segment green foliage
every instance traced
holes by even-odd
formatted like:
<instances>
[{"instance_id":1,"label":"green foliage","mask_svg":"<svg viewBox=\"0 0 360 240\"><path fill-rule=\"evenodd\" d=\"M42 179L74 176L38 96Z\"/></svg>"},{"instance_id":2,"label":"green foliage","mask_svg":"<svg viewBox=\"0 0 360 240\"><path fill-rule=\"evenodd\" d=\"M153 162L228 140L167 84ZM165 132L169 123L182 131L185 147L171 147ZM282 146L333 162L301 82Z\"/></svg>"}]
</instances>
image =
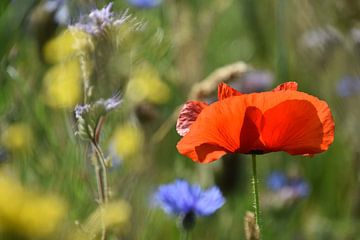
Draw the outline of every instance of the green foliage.
<instances>
[{"instance_id":1,"label":"green foliage","mask_svg":"<svg viewBox=\"0 0 360 240\"><path fill-rule=\"evenodd\" d=\"M285 81L297 81L301 91L308 92L328 102L335 118L336 128L335 141L327 152L313 157L295 157L280 153L265 154L257 159L263 224L263 239L359 239L360 197L360 170L359 93L346 97L338 95L336 86L344 75L356 76L359 82L360 39L355 39L350 31L360 27L359 4L355 1L328 1L324 2L279 0L270 2L246 0L164 1L155 9L138 9L121 0L114 2L114 12L120 12L129 7L129 13L144 25L144 30L120 32L121 41L114 36L116 51L107 45L101 47L107 49L106 55L96 51L97 60L88 64L96 69L105 69L106 73L91 91L105 100L119 90L115 88L121 86L123 101L120 108L108 114L101 131L100 142L106 155L114 159L109 171L110 199L124 199L131 207L131 216L126 225L113 229L109 240L122 236L126 239L179 239L177 220L152 207L150 203L153 190L159 185L182 177L207 187L218 182L224 165L219 161L206 165L199 165L177 153L176 144L180 137L175 133L176 109L188 99L193 86L218 68L237 61L244 61L257 70L268 70L276 77L273 85ZM44 75L52 66L44 62L44 44L67 26L55 26L40 40L38 34L44 25L28 26L28 20L42 2L26 0L22 1L0 1L0 138L0 158L0 178L9 175L19 180L25 189L54 194L66 202L69 210L57 228L42 239L68 239L71 233L81 231L81 227L98 208L95 182L88 143L75 136L76 122L72 107L55 108L47 103L44 94ZM199 219L192 233L192 239L244 239L243 220L246 211L252 209L250 155L237 158L237 188L226 194L226 205L212 217ZM268 206L266 177L273 170L288 172L295 171L309 182L312 191L308 197L276 210ZM146 65L151 73L145 74L141 91L129 94L139 94L140 101L133 101L126 93L127 87L141 64ZM127 136L130 152L119 164L115 160L122 157L117 155L115 130L130 125L131 127ZM0 208L0 239L39 239L20 232L20 228L3 229ZM79 19L77 8L85 12L84 6L72 0L70 7L71 19ZM4 133L19 123L31 131L17 130L7 138ZM337 34L328 33L321 42L321 31L328 27L335 29ZM151 101L165 92L171 96ZM91 81L100 72L92 72ZM159 92L149 90L159 85ZM94 57L91 51L87 57ZM313 31L313 35L305 37Z\"/></svg>"}]
</instances>

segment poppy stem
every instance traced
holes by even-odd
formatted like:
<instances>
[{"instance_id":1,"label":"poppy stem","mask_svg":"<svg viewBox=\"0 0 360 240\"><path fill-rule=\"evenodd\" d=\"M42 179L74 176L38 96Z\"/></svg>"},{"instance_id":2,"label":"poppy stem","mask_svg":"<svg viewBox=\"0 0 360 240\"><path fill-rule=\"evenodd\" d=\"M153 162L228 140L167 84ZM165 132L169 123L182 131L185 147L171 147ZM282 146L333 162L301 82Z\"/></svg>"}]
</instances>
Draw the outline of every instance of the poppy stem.
<instances>
[{"instance_id":1,"label":"poppy stem","mask_svg":"<svg viewBox=\"0 0 360 240\"><path fill-rule=\"evenodd\" d=\"M260 237L261 237L260 220L260 210L259 199L258 186L258 182L256 166L256 155L254 154L252 154L252 167L253 177L252 181L253 187L254 205L255 215L256 225L258 226L259 232Z\"/></svg>"},{"instance_id":2,"label":"poppy stem","mask_svg":"<svg viewBox=\"0 0 360 240\"><path fill-rule=\"evenodd\" d=\"M191 239L190 235L190 231L186 230L182 230L181 233L181 240L190 240Z\"/></svg>"}]
</instances>

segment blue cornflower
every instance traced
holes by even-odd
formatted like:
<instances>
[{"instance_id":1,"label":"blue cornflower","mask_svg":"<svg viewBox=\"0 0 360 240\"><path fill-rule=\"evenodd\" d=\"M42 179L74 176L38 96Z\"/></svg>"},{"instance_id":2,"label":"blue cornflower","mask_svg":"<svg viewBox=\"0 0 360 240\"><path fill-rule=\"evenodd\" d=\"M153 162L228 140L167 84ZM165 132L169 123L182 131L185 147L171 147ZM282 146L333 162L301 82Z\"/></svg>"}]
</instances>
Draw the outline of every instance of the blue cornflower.
<instances>
[{"instance_id":1,"label":"blue cornflower","mask_svg":"<svg viewBox=\"0 0 360 240\"><path fill-rule=\"evenodd\" d=\"M298 177L294 178L295 177L289 177L283 173L281 172L276 171L276 172L271 173L267 179L267 185L270 190L276 193L277 193L287 199L292 199L303 198L308 196L310 192L310 188L308 183L304 180L303 179Z\"/></svg>"},{"instance_id":2,"label":"blue cornflower","mask_svg":"<svg viewBox=\"0 0 360 240\"><path fill-rule=\"evenodd\" d=\"M225 204L225 200L220 191L218 187L215 186L203 191L199 185L190 185L187 181L183 180L177 180L170 184L160 186L155 193L154 198L155 204L161 207L166 213L182 217L183 221L183 227L186 229L193 227L196 216L207 216L213 214L217 210ZM189 225L188 221L193 222Z\"/></svg>"},{"instance_id":3,"label":"blue cornflower","mask_svg":"<svg viewBox=\"0 0 360 240\"><path fill-rule=\"evenodd\" d=\"M162 1L160 0L128 0L128 3L138 8L152 8L157 6L160 5Z\"/></svg>"},{"instance_id":4,"label":"blue cornflower","mask_svg":"<svg viewBox=\"0 0 360 240\"><path fill-rule=\"evenodd\" d=\"M277 171L270 174L267 179L267 184L268 188L274 191L275 191L279 190L285 186L287 182L287 177L282 173Z\"/></svg>"},{"instance_id":5,"label":"blue cornflower","mask_svg":"<svg viewBox=\"0 0 360 240\"><path fill-rule=\"evenodd\" d=\"M302 179L289 179L288 185L292 190L295 196L302 198L306 197L308 196L310 192L310 188L308 183Z\"/></svg>"}]
</instances>

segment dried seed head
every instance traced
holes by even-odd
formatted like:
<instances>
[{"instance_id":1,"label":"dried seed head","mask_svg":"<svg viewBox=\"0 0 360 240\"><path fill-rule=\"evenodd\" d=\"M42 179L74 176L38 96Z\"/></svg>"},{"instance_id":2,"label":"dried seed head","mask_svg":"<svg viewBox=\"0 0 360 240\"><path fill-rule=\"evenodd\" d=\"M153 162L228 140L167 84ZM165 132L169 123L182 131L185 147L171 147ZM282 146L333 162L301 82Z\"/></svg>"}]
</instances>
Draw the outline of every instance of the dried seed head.
<instances>
[{"instance_id":1,"label":"dried seed head","mask_svg":"<svg viewBox=\"0 0 360 240\"><path fill-rule=\"evenodd\" d=\"M259 240L260 238L259 228L257 224L256 223L255 215L253 212L247 211L244 218L244 222L245 238L247 240Z\"/></svg>"}]
</instances>

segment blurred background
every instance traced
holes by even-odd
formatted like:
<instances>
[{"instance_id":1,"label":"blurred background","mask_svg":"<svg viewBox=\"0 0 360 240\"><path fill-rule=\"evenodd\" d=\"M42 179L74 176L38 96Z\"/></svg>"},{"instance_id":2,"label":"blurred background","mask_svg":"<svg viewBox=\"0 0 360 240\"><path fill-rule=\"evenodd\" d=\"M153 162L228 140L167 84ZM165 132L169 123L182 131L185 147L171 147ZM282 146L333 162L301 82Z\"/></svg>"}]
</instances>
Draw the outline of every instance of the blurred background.
<instances>
[{"instance_id":1,"label":"blurred background","mask_svg":"<svg viewBox=\"0 0 360 240\"><path fill-rule=\"evenodd\" d=\"M176 119L179 107L188 99L214 100L216 96L214 81L225 81L241 91L248 93L268 90L285 81L297 81L300 90L327 100L333 113L336 126L335 141L327 152L311 157L291 156L284 153L272 153L258 157L258 170L264 239L327 239L360 239L360 127L360 2L355 0L335 1L285 0L263 1L239 0L114 0L112 8L115 17L129 16L116 31L108 33L94 42L87 32L69 31L69 25L74 26L92 11L105 7L108 1L74 0L1 0L0 8L0 239L87 239L80 236L82 231L96 233L100 230L96 185L87 142L76 136L75 105L84 103L84 79L89 78L92 83L90 102L108 98L117 93L121 94L123 101L120 107L108 115L100 136L100 143L106 155L112 157L112 165L109 171L110 196L115 202L111 209L114 214L108 217L109 239L179 239L178 220L151 206L151 196L158 186L182 178L206 188L215 185L219 186L226 199L226 204L212 216L199 219L192 233L192 239L245 239L243 221L246 210L252 210L250 155L228 155L210 164L197 164L176 152L176 144L180 137L175 130ZM225 74L215 71L226 66Z\"/></svg>"}]
</instances>

